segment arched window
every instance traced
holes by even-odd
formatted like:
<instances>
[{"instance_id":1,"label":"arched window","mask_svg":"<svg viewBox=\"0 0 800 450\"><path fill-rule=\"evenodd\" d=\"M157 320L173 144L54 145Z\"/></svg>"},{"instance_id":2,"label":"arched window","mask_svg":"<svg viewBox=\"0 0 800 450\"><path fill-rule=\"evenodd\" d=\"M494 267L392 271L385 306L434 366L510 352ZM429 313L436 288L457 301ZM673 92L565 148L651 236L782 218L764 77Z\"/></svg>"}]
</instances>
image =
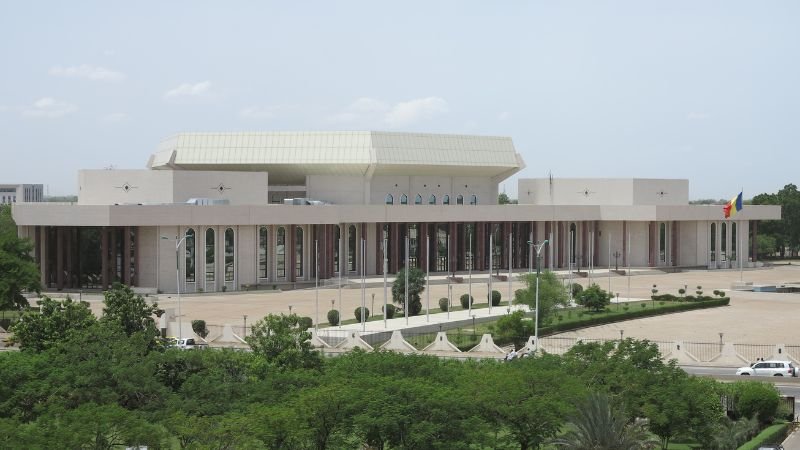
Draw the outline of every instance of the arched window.
<instances>
[{"instance_id":1,"label":"arched window","mask_svg":"<svg viewBox=\"0 0 800 450\"><path fill-rule=\"evenodd\" d=\"M186 231L185 238L185 282L192 283L196 281L196 239L195 232L191 227Z\"/></svg>"},{"instance_id":2,"label":"arched window","mask_svg":"<svg viewBox=\"0 0 800 450\"><path fill-rule=\"evenodd\" d=\"M433 194L431 194L428 201L429 204L434 205L436 204L436 196Z\"/></svg>"},{"instance_id":3,"label":"arched window","mask_svg":"<svg viewBox=\"0 0 800 450\"><path fill-rule=\"evenodd\" d=\"M473 194L470 199L470 205L477 205L477 195L475 195Z\"/></svg>"},{"instance_id":4,"label":"arched window","mask_svg":"<svg viewBox=\"0 0 800 450\"><path fill-rule=\"evenodd\" d=\"M405 205L409 204L408 203L408 197L406 194L402 194L400 201L400 204Z\"/></svg>"},{"instance_id":5,"label":"arched window","mask_svg":"<svg viewBox=\"0 0 800 450\"><path fill-rule=\"evenodd\" d=\"M666 234L666 224L662 222L659 226L659 260L662 262L666 262L666 248L667 244L666 243L667 239Z\"/></svg>"},{"instance_id":6,"label":"arched window","mask_svg":"<svg viewBox=\"0 0 800 450\"><path fill-rule=\"evenodd\" d=\"M449 205L450 203L450 199L449 195L444 195L442 203L444 205Z\"/></svg>"},{"instance_id":7,"label":"arched window","mask_svg":"<svg viewBox=\"0 0 800 450\"><path fill-rule=\"evenodd\" d=\"M268 279L268 246L269 242L268 237L268 231L267 227L262 226L259 230L258 253L258 278L264 279Z\"/></svg>"},{"instance_id":8,"label":"arched window","mask_svg":"<svg viewBox=\"0 0 800 450\"><path fill-rule=\"evenodd\" d=\"M417 194L415 198L415 205L419 205L422 204L422 196L419 194Z\"/></svg>"},{"instance_id":9,"label":"arched window","mask_svg":"<svg viewBox=\"0 0 800 450\"><path fill-rule=\"evenodd\" d=\"M354 225L350 225L348 229L348 271L356 271L356 228Z\"/></svg>"},{"instance_id":10,"label":"arched window","mask_svg":"<svg viewBox=\"0 0 800 450\"><path fill-rule=\"evenodd\" d=\"M205 243L206 262L205 269L205 278L207 282L215 282L215 234L213 228L209 228L206 230Z\"/></svg>"},{"instance_id":11,"label":"arched window","mask_svg":"<svg viewBox=\"0 0 800 450\"><path fill-rule=\"evenodd\" d=\"M710 227L710 232L711 236L710 243L710 255L711 261L716 261L716 224L712 223Z\"/></svg>"},{"instance_id":12,"label":"arched window","mask_svg":"<svg viewBox=\"0 0 800 450\"><path fill-rule=\"evenodd\" d=\"M463 205L464 203L464 199L463 195L459 194L457 197L457 205Z\"/></svg>"},{"instance_id":13,"label":"arched window","mask_svg":"<svg viewBox=\"0 0 800 450\"><path fill-rule=\"evenodd\" d=\"M286 253L285 255L286 249L285 247L286 243L286 231L284 227L279 227L277 231L276 252L276 265L277 277L282 278L286 278Z\"/></svg>"},{"instance_id":14,"label":"arched window","mask_svg":"<svg viewBox=\"0 0 800 450\"><path fill-rule=\"evenodd\" d=\"M299 225L296 229L295 252L295 277L303 277L303 229Z\"/></svg>"},{"instance_id":15,"label":"arched window","mask_svg":"<svg viewBox=\"0 0 800 450\"><path fill-rule=\"evenodd\" d=\"M235 277L234 276L235 247L234 240L234 231L230 228L226 228L224 237L225 259L225 282L233 282Z\"/></svg>"},{"instance_id":16,"label":"arched window","mask_svg":"<svg viewBox=\"0 0 800 450\"><path fill-rule=\"evenodd\" d=\"M394 204L393 203L393 198L392 194L387 194L385 198L385 204L390 205Z\"/></svg>"},{"instance_id":17,"label":"arched window","mask_svg":"<svg viewBox=\"0 0 800 450\"><path fill-rule=\"evenodd\" d=\"M720 231L721 235L720 257L721 261L726 261L727 251L727 224L722 222Z\"/></svg>"}]
</instances>

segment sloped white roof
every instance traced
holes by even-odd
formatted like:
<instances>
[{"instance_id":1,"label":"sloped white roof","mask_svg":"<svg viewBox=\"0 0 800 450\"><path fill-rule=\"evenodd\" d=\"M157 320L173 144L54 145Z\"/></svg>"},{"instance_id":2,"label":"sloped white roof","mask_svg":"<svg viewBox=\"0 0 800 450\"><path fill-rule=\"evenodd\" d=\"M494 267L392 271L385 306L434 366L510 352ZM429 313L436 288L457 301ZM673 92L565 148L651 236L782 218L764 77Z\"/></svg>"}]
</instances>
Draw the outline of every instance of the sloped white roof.
<instances>
[{"instance_id":1,"label":"sloped white roof","mask_svg":"<svg viewBox=\"0 0 800 450\"><path fill-rule=\"evenodd\" d=\"M509 176L525 166L516 152L511 138L501 137L385 132L243 132L221 133L182 133L164 140L148 163L148 168L156 169L268 171L271 181L284 182L297 181L309 174L363 175L371 171L377 175L424 175L445 174L453 176Z\"/></svg>"}]
</instances>

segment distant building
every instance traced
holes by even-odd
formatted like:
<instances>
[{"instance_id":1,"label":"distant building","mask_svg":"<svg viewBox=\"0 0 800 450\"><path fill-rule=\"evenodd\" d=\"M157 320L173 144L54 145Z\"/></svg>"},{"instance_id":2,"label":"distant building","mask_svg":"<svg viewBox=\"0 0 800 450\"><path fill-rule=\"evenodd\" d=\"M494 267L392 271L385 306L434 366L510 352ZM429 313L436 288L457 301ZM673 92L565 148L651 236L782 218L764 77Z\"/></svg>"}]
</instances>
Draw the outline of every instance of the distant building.
<instances>
[{"instance_id":1,"label":"distant building","mask_svg":"<svg viewBox=\"0 0 800 450\"><path fill-rule=\"evenodd\" d=\"M517 270L525 273L536 263L530 242L550 241L542 252L542 268L584 270L590 267L690 267L727 268L754 263L758 220L780 219L780 206L747 206L732 219L726 220L720 205L689 205L689 180L659 179L519 179L519 204L497 205L499 184L526 166L509 137L373 132L272 132L268 133L182 133L162 142L144 170L83 170L78 173L79 195L77 204L17 203L12 210L21 235L33 239L44 285L54 288L102 288L117 280L139 287L175 292L177 265L181 292L235 291L253 286L312 284L317 276L322 280L397 273L409 260L409 265L442 274Z\"/></svg>"},{"instance_id":2,"label":"distant building","mask_svg":"<svg viewBox=\"0 0 800 450\"><path fill-rule=\"evenodd\" d=\"M43 202L43 184L0 184L0 204L11 204L21 202Z\"/></svg>"}]
</instances>

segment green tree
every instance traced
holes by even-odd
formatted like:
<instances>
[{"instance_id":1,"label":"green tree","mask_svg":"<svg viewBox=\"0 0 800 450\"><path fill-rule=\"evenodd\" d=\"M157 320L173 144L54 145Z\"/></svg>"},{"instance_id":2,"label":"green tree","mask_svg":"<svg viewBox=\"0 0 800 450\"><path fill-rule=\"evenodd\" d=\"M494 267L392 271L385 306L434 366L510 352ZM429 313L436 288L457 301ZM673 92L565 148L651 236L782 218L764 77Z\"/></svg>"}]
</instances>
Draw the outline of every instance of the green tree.
<instances>
[{"instance_id":1,"label":"green tree","mask_svg":"<svg viewBox=\"0 0 800 450\"><path fill-rule=\"evenodd\" d=\"M775 238L777 248L783 258L788 250L792 257L800 248L800 192L795 184L788 184L775 194L759 194L752 199L752 204L759 205L780 205L782 218L778 220L759 222L759 233Z\"/></svg>"},{"instance_id":2,"label":"green tree","mask_svg":"<svg viewBox=\"0 0 800 450\"><path fill-rule=\"evenodd\" d=\"M775 236L762 234L758 234L757 239L757 250L759 258L774 255L777 249L777 242Z\"/></svg>"},{"instance_id":3,"label":"green tree","mask_svg":"<svg viewBox=\"0 0 800 450\"><path fill-rule=\"evenodd\" d=\"M647 401L644 407L645 415L649 421L649 429L661 439L662 449L667 449L672 438L679 435L688 434L702 444L704 449L709 447L714 438L714 432L725 417L719 401L719 395L717 383L712 380L696 377L692 377L676 371L672 373L670 377L655 385L647 392Z\"/></svg>"},{"instance_id":4,"label":"green tree","mask_svg":"<svg viewBox=\"0 0 800 450\"><path fill-rule=\"evenodd\" d=\"M592 393L578 408L570 423L571 427L563 437L552 441L558 446L568 449L581 450L585 449L602 450L634 450L654 448L655 442L650 438L646 428L641 421L630 423L624 415L613 408L608 395L601 393Z\"/></svg>"},{"instance_id":5,"label":"green tree","mask_svg":"<svg viewBox=\"0 0 800 450\"><path fill-rule=\"evenodd\" d=\"M25 312L20 319L12 328L13 340L19 343L22 350L42 351L49 348L65 339L69 332L88 328L96 322L96 318L91 311L87 302L75 302L69 296L63 301L55 300L45 296L38 303L40 307L40 313L30 312Z\"/></svg>"},{"instance_id":6,"label":"green tree","mask_svg":"<svg viewBox=\"0 0 800 450\"><path fill-rule=\"evenodd\" d=\"M421 295L425 288L425 274L421 269L414 267L407 271L404 267L399 271L395 280L392 285L392 298L393 302L400 305L405 308L405 294L406 274L408 273L409 306L408 311L411 316L418 315L422 308L421 299Z\"/></svg>"},{"instance_id":7,"label":"green tree","mask_svg":"<svg viewBox=\"0 0 800 450\"><path fill-rule=\"evenodd\" d=\"M510 199L510 197L505 193L500 193L498 196L498 205L517 204L519 200L514 199Z\"/></svg>"},{"instance_id":8,"label":"green tree","mask_svg":"<svg viewBox=\"0 0 800 450\"><path fill-rule=\"evenodd\" d=\"M299 318L296 314L286 315L282 314L278 315L270 314L253 325L251 332L245 339L250 346L254 354L265 358L268 364L279 369L318 368L321 364L320 354L312 348L310 341L311 334L299 326Z\"/></svg>"},{"instance_id":9,"label":"green tree","mask_svg":"<svg viewBox=\"0 0 800 450\"><path fill-rule=\"evenodd\" d=\"M130 287L119 283L114 283L110 290L104 292L104 306L102 320L116 323L129 336L138 332L147 332L155 338L158 334L153 317L160 311L156 302L151 305L140 295L133 292Z\"/></svg>"},{"instance_id":10,"label":"green tree","mask_svg":"<svg viewBox=\"0 0 800 450\"><path fill-rule=\"evenodd\" d=\"M577 303L596 312L603 310L610 302L611 295L600 287L600 286L594 283L592 285L578 293L576 300Z\"/></svg>"},{"instance_id":11,"label":"green tree","mask_svg":"<svg viewBox=\"0 0 800 450\"><path fill-rule=\"evenodd\" d=\"M540 326L551 322L553 313L557 307L566 307L569 303L569 297L568 292L552 271L546 270L539 273L539 316ZM529 306L533 310L536 305L536 274L527 274L519 277L526 283L527 287L523 289L518 289L515 293L514 304L524 304Z\"/></svg>"},{"instance_id":12,"label":"green tree","mask_svg":"<svg viewBox=\"0 0 800 450\"><path fill-rule=\"evenodd\" d=\"M202 338L205 338L209 333L209 331L204 320L197 319L199 320L192 320L191 325L193 330L196 334Z\"/></svg>"},{"instance_id":13,"label":"green tree","mask_svg":"<svg viewBox=\"0 0 800 450\"><path fill-rule=\"evenodd\" d=\"M729 396L733 397L734 411L734 416L737 418L742 417L750 419L756 419L762 424L768 424L775 418L778 413L781 404L780 399L780 394L772 384L752 381L739 381L725 386L725 391Z\"/></svg>"},{"instance_id":14,"label":"green tree","mask_svg":"<svg viewBox=\"0 0 800 450\"><path fill-rule=\"evenodd\" d=\"M22 239L17 236L17 228L11 216L11 209L9 205L1 205L0 210L0 310L19 310L29 306L28 301L22 292L33 292L40 293L41 289L40 274L34 259L31 255L34 246L28 239Z\"/></svg>"}]
</instances>

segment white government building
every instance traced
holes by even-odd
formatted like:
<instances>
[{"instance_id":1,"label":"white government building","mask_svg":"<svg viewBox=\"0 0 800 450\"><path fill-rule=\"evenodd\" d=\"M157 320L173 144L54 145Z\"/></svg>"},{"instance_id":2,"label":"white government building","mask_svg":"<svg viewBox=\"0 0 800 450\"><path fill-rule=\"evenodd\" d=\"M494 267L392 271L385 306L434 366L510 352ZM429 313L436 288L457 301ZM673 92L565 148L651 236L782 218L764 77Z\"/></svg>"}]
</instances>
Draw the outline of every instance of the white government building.
<instances>
[{"instance_id":1,"label":"white government building","mask_svg":"<svg viewBox=\"0 0 800 450\"><path fill-rule=\"evenodd\" d=\"M405 265L405 239L409 237L409 264L439 274L504 270L526 271L534 263L531 242L550 240L542 252L542 267L585 269L589 266L723 268L753 265L758 220L780 219L780 206L746 206L731 220L725 220L721 205L689 205L689 180L663 179L519 179L519 205L497 205L499 183L525 168L509 137L376 132L257 132L253 133L180 133L162 142L143 170L81 170L78 175L78 204L16 202L12 209L21 236L32 238L44 285L54 289L102 288L117 280L138 287L174 293L179 277L181 292L231 291L277 285L283 288L314 283L316 279L351 278L379 275L396 272Z\"/></svg>"}]
</instances>

